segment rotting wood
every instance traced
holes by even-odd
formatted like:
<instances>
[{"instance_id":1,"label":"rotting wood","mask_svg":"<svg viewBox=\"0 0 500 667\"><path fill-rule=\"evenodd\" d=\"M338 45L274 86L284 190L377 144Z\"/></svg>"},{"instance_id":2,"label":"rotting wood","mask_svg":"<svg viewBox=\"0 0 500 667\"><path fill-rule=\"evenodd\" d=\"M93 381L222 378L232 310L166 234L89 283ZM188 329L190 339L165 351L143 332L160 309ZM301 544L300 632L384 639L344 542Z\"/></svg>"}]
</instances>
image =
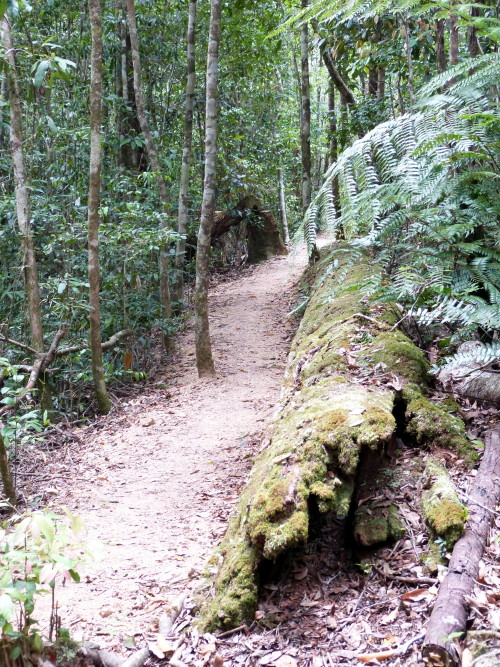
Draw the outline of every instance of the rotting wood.
<instances>
[{"instance_id":1,"label":"rotting wood","mask_svg":"<svg viewBox=\"0 0 500 667\"><path fill-rule=\"evenodd\" d=\"M399 331L378 332L382 319L394 324L391 313L378 306L361 313L378 322L364 321L363 332L370 331L373 339L360 345L360 327L356 321L360 312L359 293L348 288L379 269L366 256L346 270L346 250L340 247L338 272L325 274L320 262L314 269L317 279L303 319L291 348L278 411L263 440L266 444L260 450L224 539L210 562L201 609L199 623L202 630L227 629L250 620L257 605L259 568L266 561L271 561L308 539L310 506L345 518L349 512L360 459L370 452L381 457L389 447L396 430L395 409L396 397L407 405L406 423L414 424L415 442L456 446L464 442L459 426L464 424L440 406L432 404L422 393L428 381L428 365L424 355ZM362 379L385 374L392 381L375 385ZM350 364L347 358L353 342L357 347L356 365ZM457 432L451 441L448 433L438 433L442 425Z\"/></svg>"},{"instance_id":2,"label":"rotting wood","mask_svg":"<svg viewBox=\"0 0 500 667\"><path fill-rule=\"evenodd\" d=\"M281 237L277 223L272 212L264 208L258 198L252 195L247 195L241 199L232 211L226 212L219 211L215 213L211 237L212 242L233 227L238 225L247 220L248 252L248 261L252 263L267 259L276 255L285 255L288 251Z\"/></svg>"},{"instance_id":3,"label":"rotting wood","mask_svg":"<svg viewBox=\"0 0 500 667\"><path fill-rule=\"evenodd\" d=\"M458 347L458 353L471 354L471 360L467 362L443 369L438 375L438 379L446 390L471 400L500 407L500 374L490 368L492 362L484 363L473 359L474 350L479 358L484 346L480 341L469 341Z\"/></svg>"},{"instance_id":4,"label":"rotting wood","mask_svg":"<svg viewBox=\"0 0 500 667\"><path fill-rule=\"evenodd\" d=\"M427 627L423 651L423 659L427 667L449 667L461 664L454 641L458 633L465 634L468 608L466 597L472 593L479 569L479 562L486 546L488 534L495 515L495 506L500 500L500 431L498 427L488 433L483 457L476 476L468 505L468 523L465 533L455 545L449 565L448 573L443 581Z\"/></svg>"}]
</instances>

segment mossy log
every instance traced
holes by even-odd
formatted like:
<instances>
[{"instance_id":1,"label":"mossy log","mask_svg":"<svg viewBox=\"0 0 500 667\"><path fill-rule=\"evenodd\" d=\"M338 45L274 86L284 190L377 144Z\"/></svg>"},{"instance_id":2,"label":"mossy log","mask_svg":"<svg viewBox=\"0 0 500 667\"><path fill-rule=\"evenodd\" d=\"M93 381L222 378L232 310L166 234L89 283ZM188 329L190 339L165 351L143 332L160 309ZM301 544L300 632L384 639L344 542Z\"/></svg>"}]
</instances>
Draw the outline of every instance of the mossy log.
<instances>
[{"instance_id":1,"label":"mossy log","mask_svg":"<svg viewBox=\"0 0 500 667\"><path fill-rule=\"evenodd\" d=\"M423 650L423 659L427 667L448 667L461 664L453 638L460 634L464 634L466 629L468 606L466 600L472 593L479 569L479 564L486 545L489 531L495 516L494 510L500 499L500 429L491 431L487 436L485 450L469 497L468 510L468 521L465 533L456 543L452 553L447 574L441 585L427 628Z\"/></svg>"},{"instance_id":2,"label":"mossy log","mask_svg":"<svg viewBox=\"0 0 500 667\"><path fill-rule=\"evenodd\" d=\"M234 209L230 212L216 212L212 230L212 241L244 221L247 220L248 262L254 263L268 259L273 256L287 254L288 250L281 237L278 225L271 211L265 210L258 198L252 195L248 195L240 200Z\"/></svg>"},{"instance_id":3,"label":"mossy log","mask_svg":"<svg viewBox=\"0 0 500 667\"><path fill-rule=\"evenodd\" d=\"M279 410L269 428L224 539L209 565L208 593L201 605L199 624L205 630L236 626L251 618L258 601L258 575L261 564L267 560L272 561L291 548L306 542L309 530L309 511L311 506L344 518L349 512L360 461L377 452L381 455L396 433L395 407L402 399L395 387L408 388L415 400L427 382L428 366L424 355L404 334L392 330L392 317L379 306L373 313L360 303L359 292L351 287L378 270L366 256L347 271L344 251L339 249L339 267L336 272L325 271L326 266L320 261L313 269L317 276L309 303L291 348L282 390ZM419 431L422 439L428 436L438 441L438 434L429 435L423 426ZM406 416L407 423L421 417L417 410Z\"/></svg>"},{"instance_id":4,"label":"mossy log","mask_svg":"<svg viewBox=\"0 0 500 667\"><path fill-rule=\"evenodd\" d=\"M485 346L480 341L469 341L462 344L457 350L466 360L469 355L470 361L444 368L437 377L446 390L450 391L459 396L465 397L471 400L500 407L500 374L485 366L483 359L485 358Z\"/></svg>"},{"instance_id":5,"label":"mossy log","mask_svg":"<svg viewBox=\"0 0 500 667\"><path fill-rule=\"evenodd\" d=\"M463 534L466 515L465 509L460 501L454 485L444 466L436 459L432 457L427 460L424 476L425 480L424 484L428 487L422 495L422 509L424 518L435 536L442 538L445 542L447 547L451 548Z\"/></svg>"}]
</instances>

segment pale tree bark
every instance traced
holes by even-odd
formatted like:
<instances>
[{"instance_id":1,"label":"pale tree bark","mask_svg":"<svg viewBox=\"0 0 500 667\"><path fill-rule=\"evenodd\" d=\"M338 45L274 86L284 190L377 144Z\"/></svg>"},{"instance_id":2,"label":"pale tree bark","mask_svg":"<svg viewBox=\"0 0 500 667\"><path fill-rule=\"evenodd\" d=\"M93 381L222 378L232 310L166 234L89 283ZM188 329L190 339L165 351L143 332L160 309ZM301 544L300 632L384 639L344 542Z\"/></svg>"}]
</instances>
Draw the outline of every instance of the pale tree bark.
<instances>
[{"instance_id":1,"label":"pale tree bark","mask_svg":"<svg viewBox=\"0 0 500 667\"><path fill-rule=\"evenodd\" d=\"M311 199L311 147L310 143L311 121L310 87L309 76L309 58L308 25L306 21L301 28L301 137L302 171L302 207L304 214L309 206ZM301 0L303 9L308 6L308 0Z\"/></svg>"},{"instance_id":2,"label":"pale tree bark","mask_svg":"<svg viewBox=\"0 0 500 667\"><path fill-rule=\"evenodd\" d=\"M110 411L111 405L107 392L105 383L101 342L100 289L99 244L98 236L99 228L99 215L101 180L101 138L102 90L102 27L101 0L88 0L92 45L91 60L90 107L90 169L88 203L88 254L89 302L90 342L93 380L99 414L106 414Z\"/></svg>"},{"instance_id":3,"label":"pale tree bark","mask_svg":"<svg viewBox=\"0 0 500 667\"><path fill-rule=\"evenodd\" d=\"M169 199L165 181L162 174L158 155L149 125L142 92L139 44L134 0L127 0L128 23L134 79L134 91L138 118L145 142L147 152L155 177L159 195L163 208L162 232L169 230L168 219ZM166 243L162 243L160 253L160 300L163 316L166 320L172 317L172 310L169 283L169 270L168 247ZM164 338L165 348L168 352L172 351L173 339L165 333Z\"/></svg>"},{"instance_id":4,"label":"pale tree bark","mask_svg":"<svg viewBox=\"0 0 500 667\"><path fill-rule=\"evenodd\" d=\"M187 36L187 74L184 131L184 142L182 158L178 215L178 232L180 236L176 245L175 270L172 293L172 301L178 305L179 311L182 307L183 295L183 277L186 243L185 237L187 229L189 198L190 166L193 134L193 118L195 95L196 74L195 63L195 39L197 0L189 0L189 12Z\"/></svg>"},{"instance_id":5,"label":"pale tree bark","mask_svg":"<svg viewBox=\"0 0 500 667\"><path fill-rule=\"evenodd\" d=\"M5 14L1 21L2 44L4 48L8 65L6 75L10 108L10 148L12 157L15 188L16 211L23 262L24 280L30 324L31 344L38 354L44 354L44 340L40 294L37 266L30 216L30 198L27 183L23 145L23 130L21 101L16 73L15 53L9 16ZM51 411L53 407L51 396L44 375L39 384L41 406L43 410Z\"/></svg>"},{"instance_id":6,"label":"pale tree bark","mask_svg":"<svg viewBox=\"0 0 500 667\"><path fill-rule=\"evenodd\" d=\"M8 453L1 431L0 432L0 476L2 480L4 498L13 506L16 504L16 493L11 471L10 463Z\"/></svg>"},{"instance_id":7,"label":"pale tree bark","mask_svg":"<svg viewBox=\"0 0 500 667\"><path fill-rule=\"evenodd\" d=\"M404 23L405 33L405 41L407 54L408 72L408 91L411 105L414 101L414 84L413 61L411 47L410 34L409 15L408 10L405 13Z\"/></svg>"},{"instance_id":8,"label":"pale tree bark","mask_svg":"<svg viewBox=\"0 0 500 667\"><path fill-rule=\"evenodd\" d=\"M196 359L198 373L200 377L215 375L215 369L212 355L209 328L208 305L209 261L212 229L215 209L216 193L217 124L218 71L221 13L221 0L211 0L211 7L210 30L207 63L206 88L206 120L205 143L205 172L203 196L197 244L196 264L195 311L195 325Z\"/></svg>"},{"instance_id":9,"label":"pale tree bark","mask_svg":"<svg viewBox=\"0 0 500 667\"><path fill-rule=\"evenodd\" d=\"M290 243L289 229L288 222L286 206L285 191L283 174L283 170L279 167L278 171L279 189L280 211L284 242L288 246Z\"/></svg>"}]
</instances>

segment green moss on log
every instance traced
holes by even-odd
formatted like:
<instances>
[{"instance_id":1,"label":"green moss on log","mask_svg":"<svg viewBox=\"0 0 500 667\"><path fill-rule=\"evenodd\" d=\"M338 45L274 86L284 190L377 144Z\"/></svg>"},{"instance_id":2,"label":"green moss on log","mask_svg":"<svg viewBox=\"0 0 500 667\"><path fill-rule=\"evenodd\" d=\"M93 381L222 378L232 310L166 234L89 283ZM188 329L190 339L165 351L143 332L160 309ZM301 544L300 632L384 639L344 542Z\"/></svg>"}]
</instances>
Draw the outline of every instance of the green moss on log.
<instances>
[{"instance_id":1,"label":"green moss on log","mask_svg":"<svg viewBox=\"0 0 500 667\"><path fill-rule=\"evenodd\" d=\"M456 490L444 466L434 458L430 458L427 463L424 474L425 484L430 487L422 494L422 507L424 518L434 534L444 540L448 548L452 547L463 534L466 515L466 509L459 500Z\"/></svg>"},{"instance_id":2,"label":"green moss on log","mask_svg":"<svg viewBox=\"0 0 500 667\"><path fill-rule=\"evenodd\" d=\"M402 396L406 404L407 434L419 445L428 445L445 447L455 450L470 463L472 449L466 436L465 426L462 419L456 414L451 413L453 406L448 403L438 404L432 402L424 396L420 387L414 383L403 387Z\"/></svg>"},{"instance_id":3,"label":"green moss on log","mask_svg":"<svg viewBox=\"0 0 500 667\"><path fill-rule=\"evenodd\" d=\"M398 376L401 380L422 385L426 385L429 379L429 365L423 352L414 345L409 338L399 331L391 331L381 333L375 337L371 345L357 359L371 365L381 364L383 369L388 373Z\"/></svg>"},{"instance_id":4,"label":"green moss on log","mask_svg":"<svg viewBox=\"0 0 500 667\"><path fill-rule=\"evenodd\" d=\"M368 504L364 504L357 509L354 516L354 539L362 546L369 547L385 543L389 541L396 541L405 535L405 529L399 515L398 509L395 505L391 505L383 507Z\"/></svg>"},{"instance_id":5,"label":"green moss on log","mask_svg":"<svg viewBox=\"0 0 500 667\"><path fill-rule=\"evenodd\" d=\"M350 288L378 270L365 257L357 266L339 270L341 286L334 272L319 275L290 352L281 398L280 410L268 429L267 445L256 458L247 484L242 493L233 519L213 561L211 596L201 604L199 623L202 630L232 627L250 618L257 603L259 567L264 560L274 560L291 548L306 542L309 530L309 508L312 502L323 512L332 512L341 517L348 515L361 454L366 450L383 451L395 432L394 404L396 393L389 387L363 384L348 365L346 352L359 333L358 317L367 307L360 303L359 292ZM358 350L358 363L366 368L381 363L387 371L398 376L404 386L416 387L427 380L427 364L422 353L400 332L387 330L380 308L363 323L374 339L362 352ZM390 512L390 520L385 522L385 539L397 539L402 527Z\"/></svg>"}]
</instances>

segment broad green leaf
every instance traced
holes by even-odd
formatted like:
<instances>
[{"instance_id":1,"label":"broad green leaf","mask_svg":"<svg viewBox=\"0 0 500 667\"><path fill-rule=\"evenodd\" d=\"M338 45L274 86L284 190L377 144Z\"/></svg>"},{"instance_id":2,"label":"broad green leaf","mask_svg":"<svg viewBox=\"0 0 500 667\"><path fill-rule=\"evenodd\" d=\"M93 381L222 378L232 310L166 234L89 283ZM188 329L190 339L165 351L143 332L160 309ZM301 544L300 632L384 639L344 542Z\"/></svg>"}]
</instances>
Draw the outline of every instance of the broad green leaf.
<instances>
[{"instance_id":1,"label":"broad green leaf","mask_svg":"<svg viewBox=\"0 0 500 667\"><path fill-rule=\"evenodd\" d=\"M50 68L51 64L49 60L41 60L36 67L34 75L33 80L34 87L38 89L43 84L47 72Z\"/></svg>"},{"instance_id":2,"label":"broad green leaf","mask_svg":"<svg viewBox=\"0 0 500 667\"><path fill-rule=\"evenodd\" d=\"M10 595L3 593L0 597L0 616L6 620L10 620L14 612L14 604L12 599Z\"/></svg>"}]
</instances>

